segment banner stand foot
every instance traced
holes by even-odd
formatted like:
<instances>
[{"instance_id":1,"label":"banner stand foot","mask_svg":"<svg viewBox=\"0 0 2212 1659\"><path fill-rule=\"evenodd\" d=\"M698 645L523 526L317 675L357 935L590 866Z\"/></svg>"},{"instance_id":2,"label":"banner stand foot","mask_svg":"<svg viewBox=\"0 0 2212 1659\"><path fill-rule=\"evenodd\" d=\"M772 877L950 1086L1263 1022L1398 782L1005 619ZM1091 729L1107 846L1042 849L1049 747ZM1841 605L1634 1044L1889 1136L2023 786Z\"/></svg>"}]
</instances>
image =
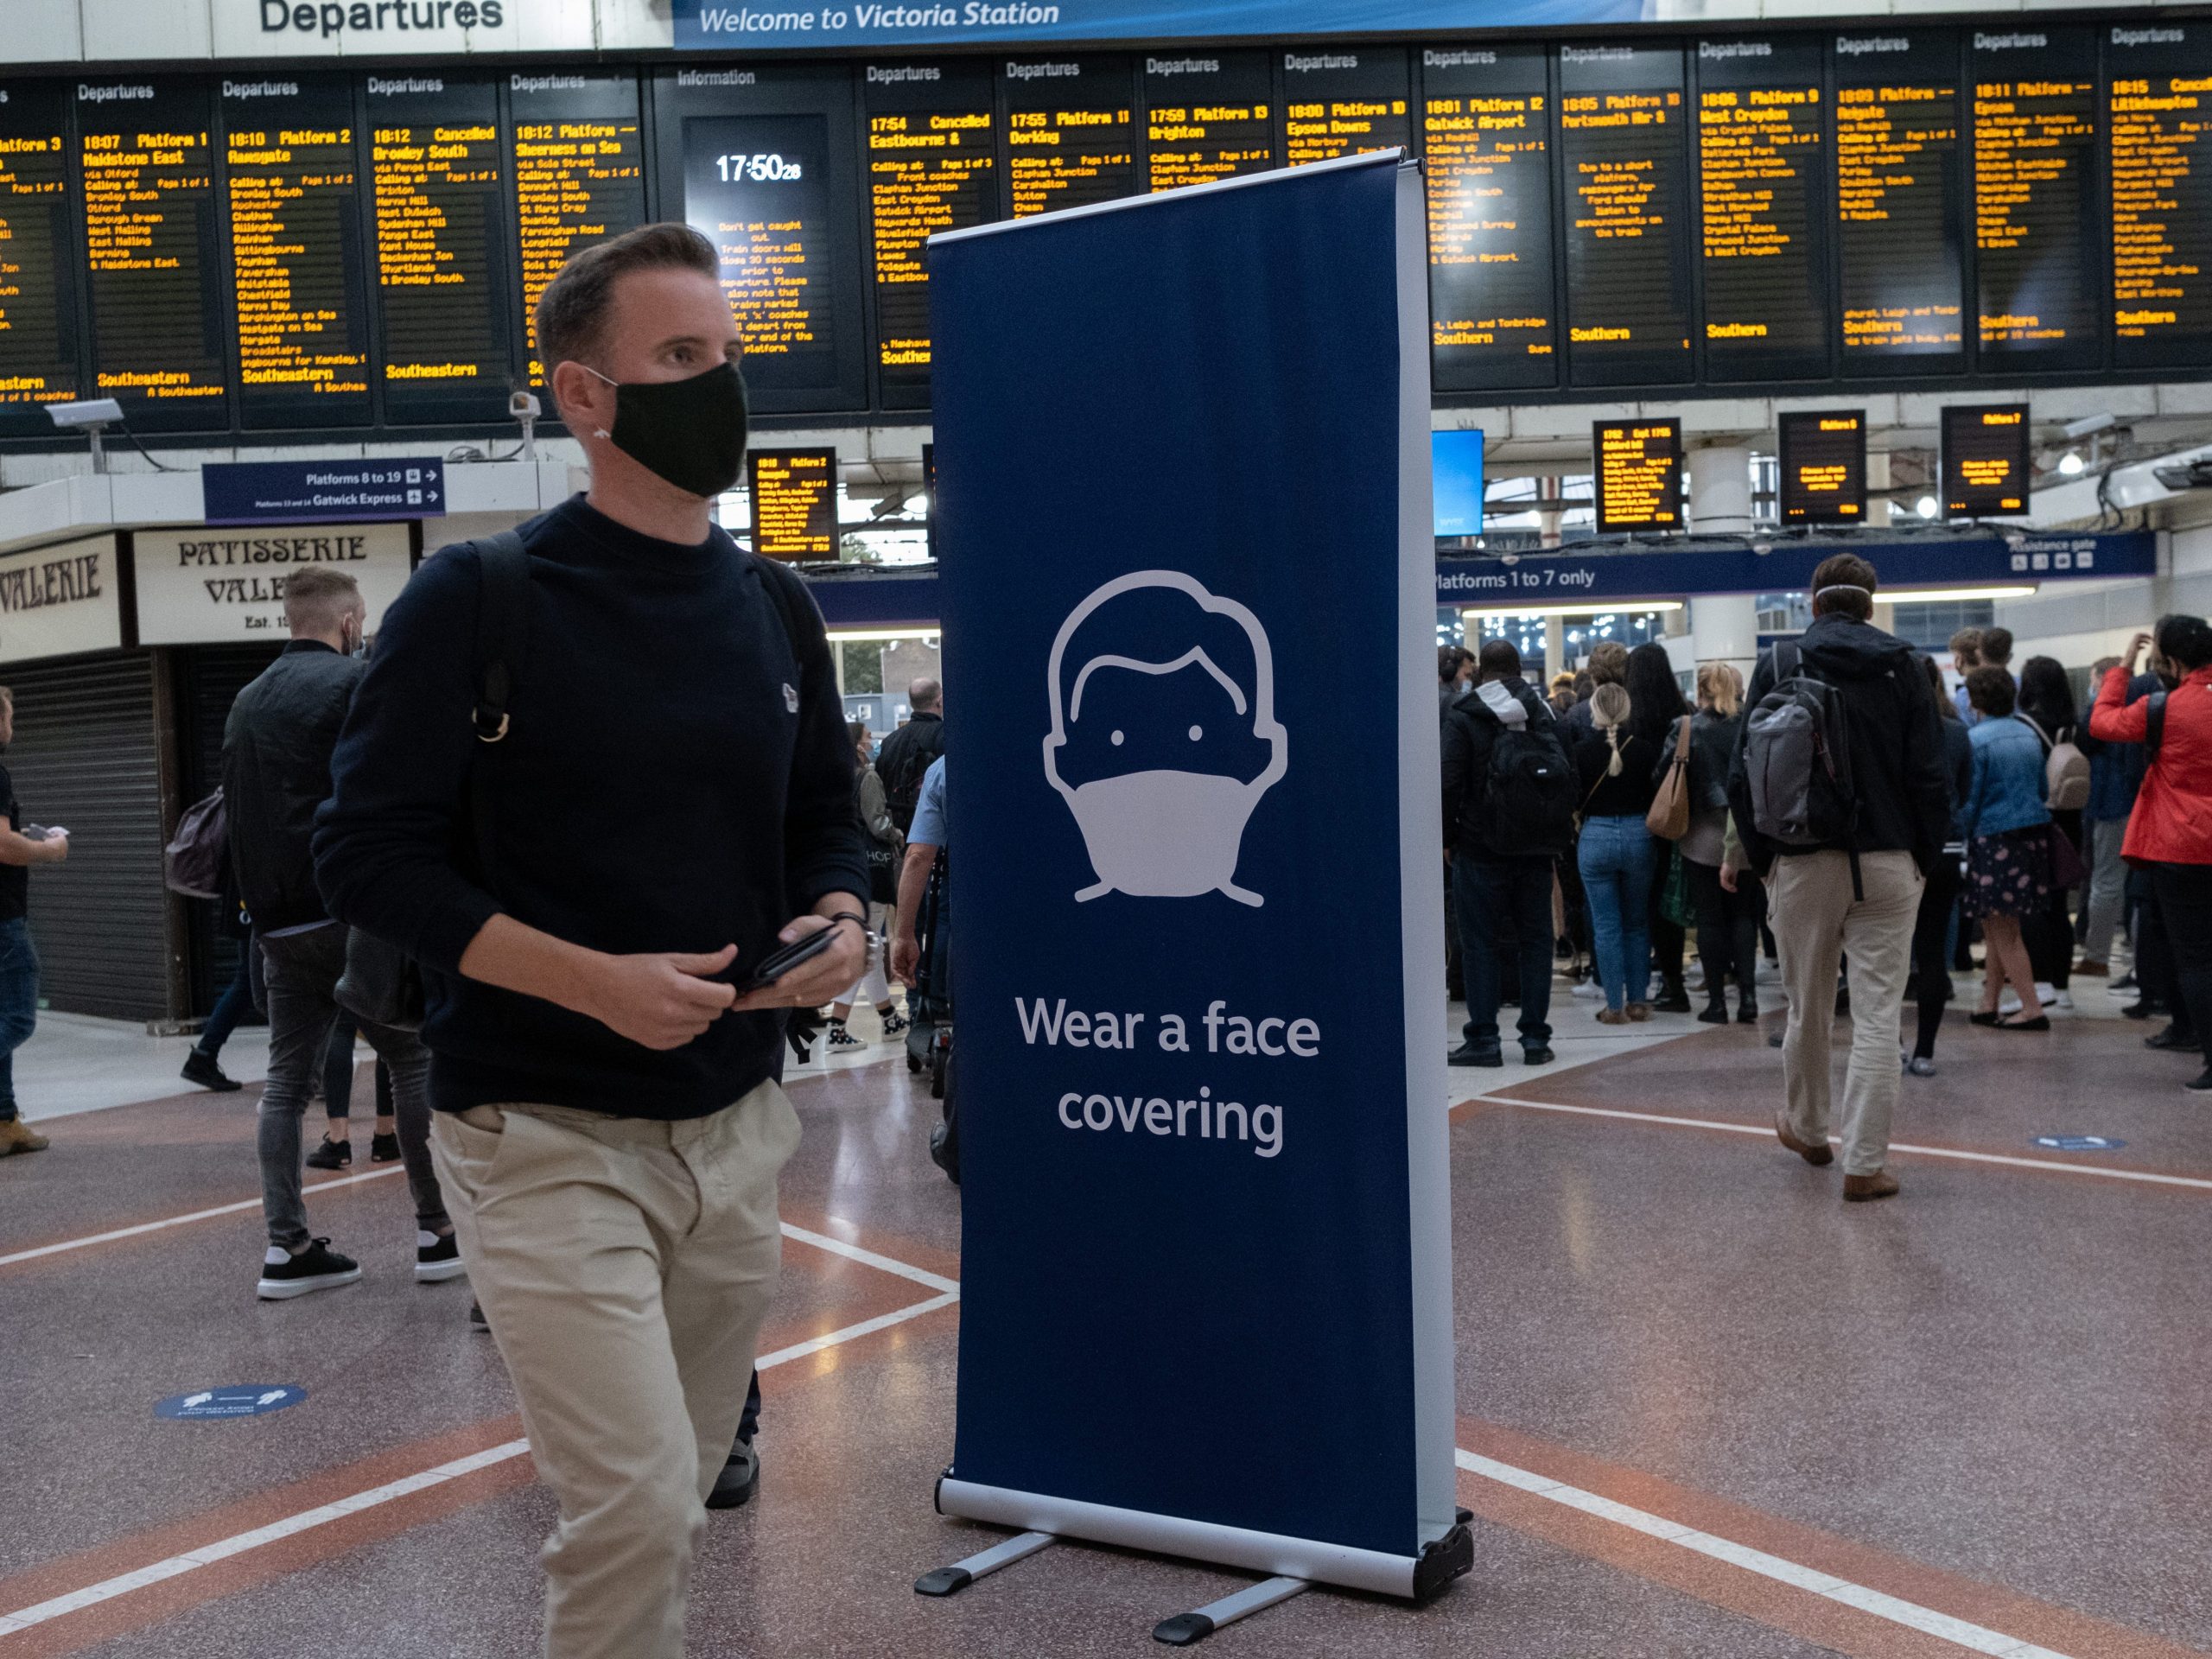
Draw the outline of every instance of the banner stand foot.
<instances>
[{"instance_id":1,"label":"banner stand foot","mask_svg":"<svg viewBox=\"0 0 2212 1659\"><path fill-rule=\"evenodd\" d=\"M1193 1644L1223 1627L1281 1604L1313 1587L1307 1580L1277 1576L1191 1611L1162 1621L1153 1632L1155 1640L1166 1645L1183 1646Z\"/></svg>"},{"instance_id":2,"label":"banner stand foot","mask_svg":"<svg viewBox=\"0 0 2212 1659\"><path fill-rule=\"evenodd\" d=\"M916 1580L914 1587L918 1594L937 1598L947 1597L989 1575L1039 1552L1057 1541L1054 1534L1029 1530L953 1565L925 1573Z\"/></svg>"}]
</instances>

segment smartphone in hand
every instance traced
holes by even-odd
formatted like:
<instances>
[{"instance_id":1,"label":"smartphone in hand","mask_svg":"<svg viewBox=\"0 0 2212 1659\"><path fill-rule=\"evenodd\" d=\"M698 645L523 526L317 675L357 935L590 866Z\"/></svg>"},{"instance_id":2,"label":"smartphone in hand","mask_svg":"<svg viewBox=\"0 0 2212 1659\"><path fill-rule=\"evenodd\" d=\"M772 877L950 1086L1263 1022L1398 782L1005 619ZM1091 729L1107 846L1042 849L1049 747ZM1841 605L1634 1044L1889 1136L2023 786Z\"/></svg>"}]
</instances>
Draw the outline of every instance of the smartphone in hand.
<instances>
[{"instance_id":1,"label":"smartphone in hand","mask_svg":"<svg viewBox=\"0 0 2212 1659\"><path fill-rule=\"evenodd\" d=\"M829 925L809 933L791 944L781 947L762 960L749 977L739 982L736 988L741 995L766 988L830 947L836 929Z\"/></svg>"}]
</instances>

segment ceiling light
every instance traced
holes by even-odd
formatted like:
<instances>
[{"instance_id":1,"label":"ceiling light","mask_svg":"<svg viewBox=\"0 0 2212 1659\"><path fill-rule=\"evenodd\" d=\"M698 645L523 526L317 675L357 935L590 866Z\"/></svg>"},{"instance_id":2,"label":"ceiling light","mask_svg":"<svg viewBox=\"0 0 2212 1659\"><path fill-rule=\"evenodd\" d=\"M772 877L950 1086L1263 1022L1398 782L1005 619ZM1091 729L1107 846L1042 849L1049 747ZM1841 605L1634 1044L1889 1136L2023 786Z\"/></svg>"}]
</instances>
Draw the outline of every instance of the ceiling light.
<instances>
[{"instance_id":1,"label":"ceiling light","mask_svg":"<svg viewBox=\"0 0 2212 1659\"><path fill-rule=\"evenodd\" d=\"M826 635L830 641L838 643L895 641L914 639L934 643L938 638L938 630L911 628L879 630L828 630Z\"/></svg>"},{"instance_id":2,"label":"ceiling light","mask_svg":"<svg viewBox=\"0 0 2212 1659\"><path fill-rule=\"evenodd\" d=\"M2036 583L2024 583L1917 590L1884 588L1878 593L1877 599L1885 603L1924 603L1967 601L2024 598L2034 595L2039 589Z\"/></svg>"},{"instance_id":3,"label":"ceiling light","mask_svg":"<svg viewBox=\"0 0 2212 1659\"><path fill-rule=\"evenodd\" d=\"M2077 475L2083 470L2084 463L2082 457L2077 450L2069 449L2057 463L2057 469L2061 474L2069 477Z\"/></svg>"},{"instance_id":4,"label":"ceiling light","mask_svg":"<svg viewBox=\"0 0 2212 1659\"><path fill-rule=\"evenodd\" d=\"M1666 612L1683 609L1683 601L1677 600L1654 600L1627 602L1529 606L1471 610L1463 613L1466 621L1486 621L1529 617L1599 617L1611 620L1622 612Z\"/></svg>"},{"instance_id":5,"label":"ceiling light","mask_svg":"<svg viewBox=\"0 0 2212 1659\"><path fill-rule=\"evenodd\" d=\"M1919 517L1925 520L1933 520L1937 515L1939 508L1936 499L1933 495L1923 495L1916 503L1916 510Z\"/></svg>"}]
</instances>

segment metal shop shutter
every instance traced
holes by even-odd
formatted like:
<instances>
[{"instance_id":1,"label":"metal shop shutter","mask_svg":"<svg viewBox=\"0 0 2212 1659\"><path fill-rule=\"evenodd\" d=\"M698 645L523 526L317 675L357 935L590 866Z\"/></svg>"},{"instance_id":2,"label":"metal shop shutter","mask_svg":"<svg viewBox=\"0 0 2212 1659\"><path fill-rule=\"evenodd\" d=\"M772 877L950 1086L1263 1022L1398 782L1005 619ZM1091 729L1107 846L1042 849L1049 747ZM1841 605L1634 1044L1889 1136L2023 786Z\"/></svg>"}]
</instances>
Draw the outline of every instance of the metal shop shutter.
<instances>
[{"instance_id":1,"label":"metal shop shutter","mask_svg":"<svg viewBox=\"0 0 2212 1659\"><path fill-rule=\"evenodd\" d=\"M220 785L223 732L236 696L270 666L282 652L281 645L197 645L168 652L175 666L181 808L201 799ZM235 975L240 940L218 925L215 905L188 900L191 1013L205 1016ZM249 1011L248 1024L259 1017Z\"/></svg>"},{"instance_id":2,"label":"metal shop shutter","mask_svg":"<svg viewBox=\"0 0 2212 1659\"><path fill-rule=\"evenodd\" d=\"M73 833L72 855L63 866L34 868L29 880L29 922L43 967L41 994L55 1010L135 1020L158 1020L167 1013L167 906L162 875L162 844L152 658L143 653L105 653L54 664L0 668L0 679L15 691L17 738L5 757L26 822L64 826Z\"/></svg>"}]
</instances>

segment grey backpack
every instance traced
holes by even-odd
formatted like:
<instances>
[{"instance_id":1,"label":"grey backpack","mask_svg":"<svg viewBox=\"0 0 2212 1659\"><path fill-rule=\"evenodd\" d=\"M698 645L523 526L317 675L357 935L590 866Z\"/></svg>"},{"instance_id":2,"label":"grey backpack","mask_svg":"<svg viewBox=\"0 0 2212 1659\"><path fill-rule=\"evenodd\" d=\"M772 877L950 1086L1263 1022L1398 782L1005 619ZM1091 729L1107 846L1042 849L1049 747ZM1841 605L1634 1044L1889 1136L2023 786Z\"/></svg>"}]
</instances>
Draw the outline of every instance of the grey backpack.
<instances>
[{"instance_id":1,"label":"grey backpack","mask_svg":"<svg viewBox=\"0 0 2212 1659\"><path fill-rule=\"evenodd\" d=\"M1780 644L1774 651L1775 684L1751 712L1746 728L1745 761L1755 828L1759 834L1786 848L1809 849L1847 842L1856 827L1859 806L1853 782L1845 709L1837 690L1804 671L1801 650L1793 644Z\"/></svg>"}]
</instances>

